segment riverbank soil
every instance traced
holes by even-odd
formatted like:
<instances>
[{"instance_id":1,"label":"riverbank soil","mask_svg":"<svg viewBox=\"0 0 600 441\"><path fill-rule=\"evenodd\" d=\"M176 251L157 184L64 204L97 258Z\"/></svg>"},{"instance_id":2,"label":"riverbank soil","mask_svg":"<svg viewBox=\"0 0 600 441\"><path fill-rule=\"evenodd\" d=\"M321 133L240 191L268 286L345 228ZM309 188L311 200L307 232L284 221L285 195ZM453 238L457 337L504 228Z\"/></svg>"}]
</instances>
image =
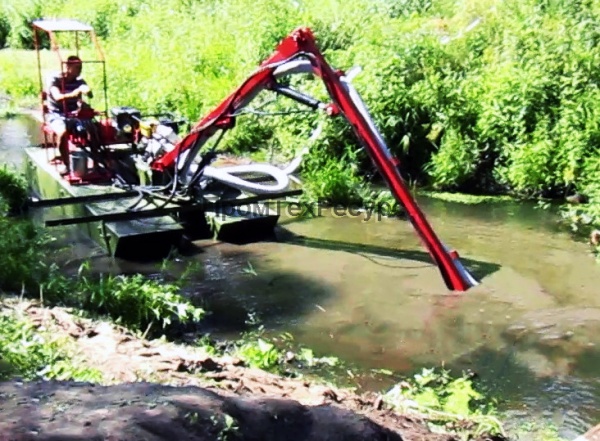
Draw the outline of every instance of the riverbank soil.
<instances>
[{"instance_id":1,"label":"riverbank soil","mask_svg":"<svg viewBox=\"0 0 600 441\"><path fill-rule=\"evenodd\" d=\"M147 441L186 440L225 440L262 441L323 440L451 441L459 439L452 436L432 433L427 427L426 421L417 416L399 415L386 408L378 394L357 394L351 391L322 385L311 381L285 378L246 367L236 358L208 356L203 350L189 346L179 346L162 340L146 341L114 325L79 318L60 308L45 308L33 303L21 303L17 307L33 321L36 327L67 337L73 342L86 364L101 371L104 378L103 384L50 381L23 382L16 380L0 383L0 441L51 440L143 440ZM483 436L478 441L501 440Z\"/></svg>"},{"instance_id":2,"label":"riverbank soil","mask_svg":"<svg viewBox=\"0 0 600 441\"><path fill-rule=\"evenodd\" d=\"M600 441L600 424L599 424L581 436L575 439L574 441Z\"/></svg>"}]
</instances>

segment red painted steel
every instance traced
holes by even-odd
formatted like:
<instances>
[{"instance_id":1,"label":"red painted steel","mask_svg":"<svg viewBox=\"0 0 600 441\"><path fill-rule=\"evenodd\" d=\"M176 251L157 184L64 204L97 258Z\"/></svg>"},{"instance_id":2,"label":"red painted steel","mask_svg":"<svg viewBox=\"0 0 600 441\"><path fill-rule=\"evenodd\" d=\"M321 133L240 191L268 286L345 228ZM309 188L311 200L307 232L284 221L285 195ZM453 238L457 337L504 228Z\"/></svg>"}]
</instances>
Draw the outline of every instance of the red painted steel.
<instances>
[{"instance_id":1,"label":"red painted steel","mask_svg":"<svg viewBox=\"0 0 600 441\"><path fill-rule=\"evenodd\" d=\"M320 77L324 83L333 101L325 110L331 115L341 113L348 121L363 144L397 200L406 209L409 219L440 271L448 289L458 291L465 291L478 284L471 274L463 267L457 252L448 250L441 242L413 197L398 170L398 161L381 142L369 116L362 112L342 82L343 72L332 68L326 61L317 46L312 31L307 28L298 28L282 41L271 56L260 65L257 71L253 74L236 90L232 93L217 107L193 127L189 134L180 141L173 150L153 163L153 168L159 171L173 168L180 153L192 148L199 141L211 136L222 127L229 127L233 120L232 114L247 104L250 99L263 89L269 89L274 83L274 71L282 63L294 57L305 56L310 60L314 74Z\"/></svg>"}]
</instances>

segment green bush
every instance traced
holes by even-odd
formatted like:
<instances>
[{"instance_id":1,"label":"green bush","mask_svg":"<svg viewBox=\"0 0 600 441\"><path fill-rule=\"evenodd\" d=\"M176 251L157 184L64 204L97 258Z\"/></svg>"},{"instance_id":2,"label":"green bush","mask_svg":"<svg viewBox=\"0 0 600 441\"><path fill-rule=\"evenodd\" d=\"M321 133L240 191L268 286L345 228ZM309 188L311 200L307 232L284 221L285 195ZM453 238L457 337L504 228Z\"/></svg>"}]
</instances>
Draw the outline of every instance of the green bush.
<instances>
[{"instance_id":1,"label":"green bush","mask_svg":"<svg viewBox=\"0 0 600 441\"><path fill-rule=\"evenodd\" d=\"M8 39L10 32L11 28L10 26L10 22L5 12L1 11L0 14L0 50L6 47L8 43Z\"/></svg>"},{"instance_id":2,"label":"green bush","mask_svg":"<svg viewBox=\"0 0 600 441\"><path fill-rule=\"evenodd\" d=\"M175 319L181 322L201 320L205 310L194 306L180 295L184 275L174 283L161 282L149 279L139 274L129 275L109 275L91 276L88 264L82 265L78 275L74 280L62 275L56 265L52 263L48 253L48 244L52 239L36 227L30 218L6 217L7 213L24 207L27 196L26 184L22 177L4 166L0 171L0 228L4 233L0 239L0 291L15 292L23 292L31 296L40 296L47 301L75 307L97 314L105 314L132 330L144 330L155 324L163 330Z\"/></svg>"},{"instance_id":3,"label":"green bush","mask_svg":"<svg viewBox=\"0 0 600 441\"><path fill-rule=\"evenodd\" d=\"M8 214L13 214L20 213L25 209L28 196L27 188L27 184L23 176L17 173L16 170L11 170L6 164L0 168L0 198L6 205L4 208Z\"/></svg>"},{"instance_id":4,"label":"green bush","mask_svg":"<svg viewBox=\"0 0 600 441\"><path fill-rule=\"evenodd\" d=\"M173 319L177 319L181 322L192 321L199 321L204 315L204 310L194 306L179 294L180 287L176 284L151 280L139 274L129 276L121 275L107 275L94 278L87 274L87 269L83 266L78 279L74 284L75 296L80 296L82 303L81 307L85 310L108 315L114 320L130 329L143 331L151 325L156 324L163 329L172 323Z\"/></svg>"},{"instance_id":5,"label":"green bush","mask_svg":"<svg viewBox=\"0 0 600 441\"><path fill-rule=\"evenodd\" d=\"M44 256L44 250L45 238L39 233L34 225L29 220L13 219L2 216L0 220L0 228L3 232L0 242L0 291L21 291L24 287L27 292L36 292L39 284L44 281L45 274L40 263Z\"/></svg>"},{"instance_id":6,"label":"green bush","mask_svg":"<svg viewBox=\"0 0 600 441\"><path fill-rule=\"evenodd\" d=\"M496 403L492 400L487 399L477 388L473 380L472 375L465 373L460 377L453 377L447 369L424 369L408 381L404 381L396 385L386 392L383 398L388 405L405 413L412 411L425 415L430 425L441 431L450 431L460 435L467 425L468 434L476 436L484 434L505 436L504 430L497 417ZM468 421L468 425L463 424Z\"/></svg>"},{"instance_id":7,"label":"green bush","mask_svg":"<svg viewBox=\"0 0 600 441\"><path fill-rule=\"evenodd\" d=\"M3 8L7 23L6 28L10 30L7 34L7 39L10 47L17 48L32 49L34 46L34 39L31 25L32 21L42 17L45 6L43 0L24 0L17 2L7 2L4 0L4 3L8 3Z\"/></svg>"},{"instance_id":8,"label":"green bush","mask_svg":"<svg viewBox=\"0 0 600 441\"><path fill-rule=\"evenodd\" d=\"M0 291L19 291L23 289L35 291L39 283L43 281L46 275L42 269L41 261L44 255L44 246L47 242L48 238L40 232L30 219L8 215L20 214L25 206L27 198L27 188L23 177L5 165L0 170L0 230L4 232L0 238Z\"/></svg>"}]
</instances>

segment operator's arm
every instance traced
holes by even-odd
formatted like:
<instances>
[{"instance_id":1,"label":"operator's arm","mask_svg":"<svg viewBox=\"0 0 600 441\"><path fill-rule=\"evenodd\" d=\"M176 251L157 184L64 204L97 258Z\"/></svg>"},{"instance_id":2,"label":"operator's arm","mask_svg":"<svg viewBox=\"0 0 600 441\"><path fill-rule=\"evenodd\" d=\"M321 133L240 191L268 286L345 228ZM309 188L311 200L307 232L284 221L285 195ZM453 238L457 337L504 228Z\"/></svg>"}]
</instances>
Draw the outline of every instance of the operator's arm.
<instances>
[{"instance_id":1,"label":"operator's arm","mask_svg":"<svg viewBox=\"0 0 600 441\"><path fill-rule=\"evenodd\" d=\"M90 88L86 82L84 81L86 80L80 80L82 81L82 85L77 89L81 91L81 93L86 95L90 98L93 98L93 94Z\"/></svg>"},{"instance_id":2,"label":"operator's arm","mask_svg":"<svg viewBox=\"0 0 600 441\"><path fill-rule=\"evenodd\" d=\"M56 86L52 86L50 89L50 93L55 100L57 101L61 101L66 99L75 98L79 96L82 92L79 88L69 93L61 93L59 88Z\"/></svg>"}]
</instances>

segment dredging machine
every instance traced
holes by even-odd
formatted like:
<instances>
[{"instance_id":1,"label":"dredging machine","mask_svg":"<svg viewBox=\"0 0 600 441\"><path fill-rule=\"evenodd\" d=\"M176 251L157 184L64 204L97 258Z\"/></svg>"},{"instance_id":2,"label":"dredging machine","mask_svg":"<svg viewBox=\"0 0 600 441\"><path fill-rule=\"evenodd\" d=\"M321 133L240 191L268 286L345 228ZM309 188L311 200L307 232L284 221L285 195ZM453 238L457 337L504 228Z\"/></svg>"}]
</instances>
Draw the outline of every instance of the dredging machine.
<instances>
[{"instance_id":1,"label":"dredging machine","mask_svg":"<svg viewBox=\"0 0 600 441\"><path fill-rule=\"evenodd\" d=\"M34 196L30 205L39 208L58 207L63 215L45 221L46 226L84 224L92 237L106 246L112 255L126 258L136 255L164 254L184 235L191 238L230 234L259 235L274 230L280 215L262 203L298 195L302 190L293 185L295 173L301 164L303 152L284 167L263 163L215 167L216 146L226 132L235 128L238 115L263 91L270 91L330 117L345 118L407 216L439 270L448 290L465 291L479 283L461 263L458 253L442 243L411 194L400 173L398 160L392 155L360 95L351 82L353 72L333 68L324 57L310 28L299 27L282 39L271 55L216 107L193 125L171 114L144 114L134 107L124 106L108 108L105 58L94 29L85 23L69 19L43 20L33 21L34 41L38 57L43 145L27 148L28 177ZM56 94L67 94L64 78L73 59L80 63L98 63L102 71L104 99L104 109L100 110L85 103L83 87L75 110L61 112L67 129L62 150L48 101ZM311 75L322 81L329 97L327 103L291 87L285 79L293 75ZM48 42L57 55L61 68L52 90L43 78L40 56L42 41ZM74 58L66 57L61 51L57 36L62 33L71 33L76 43ZM95 47L94 59L80 58L78 42L86 34ZM259 208L228 218L227 209L252 205Z\"/></svg>"}]
</instances>

